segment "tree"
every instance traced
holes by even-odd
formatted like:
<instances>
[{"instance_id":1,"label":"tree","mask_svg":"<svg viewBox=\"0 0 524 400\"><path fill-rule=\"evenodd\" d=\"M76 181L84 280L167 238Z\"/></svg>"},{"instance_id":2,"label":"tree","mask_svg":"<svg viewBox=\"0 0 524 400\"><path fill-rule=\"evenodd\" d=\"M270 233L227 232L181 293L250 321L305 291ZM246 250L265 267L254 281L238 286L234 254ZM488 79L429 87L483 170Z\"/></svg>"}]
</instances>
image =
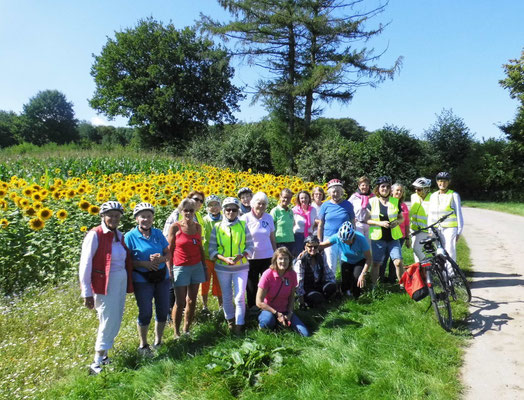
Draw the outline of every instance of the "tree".
<instances>
[{"instance_id":1,"label":"tree","mask_svg":"<svg viewBox=\"0 0 524 400\"><path fill-rule=\"evenodd\" d=\"M507 135L508 139L518 146L520 151L524 154L524 50L523 48L520 59L511 59L508 64L503 65L504 70L507 77L499 82L501 86L510 91L510 97L519 101L520 103L515 120L513 122L500 126L500 129Z\"/></svg>"},{"instance_id":2,"label":"tree","mask_svg":"<svg viewBox=\"0 0 524 400\"><path fill-rule=\"evenodd\" d=\"M23 106L21 135L23 140L39 145L51 142L62 144L78 140L77 123L75 117L72 103L68 102L65 95L57 90L46 90L40 92L32 98Z\"/></svg>"},{"instance_id":3,"label":"tree","mask_svg":"<svg viewBox=\"0 0 524 400\"><path fill-rule=\"evenodd\" d=\"M0 110L0 148L6 147L14 145L18 143L17 137L17 133L19 129L19 118L17 114L13 112L9 112Z\"/></svg>"},{"instance_id":4,"label":"tree","mask_svg":"<svg viewBox=\"0 0 524 400\"><path fill-rule=\"evenodd\" d=\"M363 25L383 10L385 4L366 12L357 12L350 16L344 11L352 9L362 1L326 0L218 0L221 6L232 14L236 19L225 24L202 15L202 26L226 40L238 40L240 50L231 51L232 55L247 56L249 62L266 69L271 77L257 82L255 100L263 99L272 111L286 122L288 136L293 137L303 131L297 129L297 117L304 120L304 132L308 131L313 115L321 111L320 107L314 105L316 100L349 102L352 98L357 86L374 85L387 77L392 78L400 65L400 58L389 68L382 68L374 64L379 57L374 55L372 50L365 48L357 49L354 43L367 40L383 32L384 26L380 25L376 29L366 30Z\"/></svg>"},{"instance_id":5,"label":"tree","mask_svg":"<svg viewBox=\"0 0 524 400\"><path fill-rule=\"evenodd\" d=\"M95 57L91 72L96 84L96 90L90 102L91 106L110 118L120 115L129 118L129 125L138 127L157 145L182 138L187 138L197 130L201 129L211 122L218 123L235 121L232 112L238 109L237 103L242 97L239 89L232 85L231 81L234 71L229 65L229 58L224 50L213 46L213 42L197 36L193 29L176 30L172 23L166 26L150 18L138 22L136 27L115 33L115 39L109 38L100 55Z\"/></svg>"}]
</instances>

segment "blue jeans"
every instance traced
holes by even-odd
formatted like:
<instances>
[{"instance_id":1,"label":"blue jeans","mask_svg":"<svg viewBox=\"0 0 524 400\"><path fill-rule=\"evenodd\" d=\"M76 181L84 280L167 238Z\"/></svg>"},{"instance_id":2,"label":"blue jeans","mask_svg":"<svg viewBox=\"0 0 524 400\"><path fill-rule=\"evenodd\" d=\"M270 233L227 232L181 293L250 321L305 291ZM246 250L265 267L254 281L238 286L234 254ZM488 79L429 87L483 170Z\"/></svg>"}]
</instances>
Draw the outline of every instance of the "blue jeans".
<instances>
[{"instance_id":1,"label":"blue jeans","mask_svg":"<svg viewBox=\"0 0 524 400\"><path fill-rule=\"evenodd\" d=\"M259 315L258 319L259 321L259 327L263 329L274 329L277 324L277 320L276 316L269 311L263 310ZM294 312L291 319L291 328L298 332L302 336L308 337L309 333L306 327L303 323Z\"/></svg>"},{"instance_id":2,"label":"blue jeans","mask_svg":"<svg viewBox=\"0 0 524 400\"><path fill-rule=\"evenodd\" d=\"M169 279L165 279L159 283L141 282L134 282L134 292L139 312L138 317L138 325L143 326L149 325L152 317L152 302L154 297L155 303L155 317L156 321L161 323L166 322L169 311L169 290L171 283Z\"/></svg>"}]
</instances>

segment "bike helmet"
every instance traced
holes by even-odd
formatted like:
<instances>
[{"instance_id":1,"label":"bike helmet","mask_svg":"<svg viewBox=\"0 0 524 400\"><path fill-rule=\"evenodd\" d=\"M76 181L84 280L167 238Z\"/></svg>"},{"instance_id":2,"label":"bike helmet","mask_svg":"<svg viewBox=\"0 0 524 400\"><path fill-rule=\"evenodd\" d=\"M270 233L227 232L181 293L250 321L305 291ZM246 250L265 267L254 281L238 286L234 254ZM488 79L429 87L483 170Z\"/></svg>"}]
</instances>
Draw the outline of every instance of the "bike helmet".
<instances>
[{"instance_id":1,"label":"bike helmet","mask_svg":"<svg viewBox=\"0 0 524 400\"><path fill-rule=\"evenodd\" d=\"M117 201L108 201L104 203L103 203L101 207L100 206L99 215L101 216L105 213L112 210L116 210L123 214L124 210L121 204Z\"/></svg>"},{"instance_id":2,"label":"bike helmet","mask_svg":"<svg viewBox=\"0 0 524 400\"><path fill-rule=\"evenodd\" d=\"M415 188L420 188L424 189L425 188L429 188L431 185L431 180L427 178L423 177L419 177L421 178L417 178L412 184Z\"/></svg>"},{"instance_id":3,"label":"bike helmet","mask_svg":"<svg viewBox=\"0 0 524 400\"><path fill-rule=\"evenodd\" d=\"M220 205L221 202L219 197L216 195L212 194L207 197L205 201L206 206L213 202L217 202Z\"/></svg>"},{"instance_id":4,"label":"bike helmet","mask_svg":"<svg viewBox=\"0 0 524 400\"><path fill-rule=\"evenodd\" d=\"M133 217L135 218L139 212L143 211L144 210L150 210L154 215L155 210L153 205L149 203L143 202L136 205L133 211Z\"/></svg>"},{"instance_id":5,"label":"bike helmet","mask_svg":"<svg viewBox=\"0 0 524 400\"><path fill-rule=\"evenodd\" d=\"M316 235L308 235L304 240L304 244L306 245L312 243L321 243Z\"/></svg>"},{"instance_id":6,"label":"bike helmet","mask_svg":"<svg viewBox=\"0 0 524 400\"><path fill-rule=\"evenodd\" d=\"M239 189L237 193L238 198L239 197L243 194L253 194L253 193L251 189L247 187L242 187L244 188Z\"/></svg>"},{"instance_id":7,"label":"bike helmet","mask_svg":"<svg viewBox=\"0 0 524 400\"><path fill-rule=\"evenodd\" d=\"M233 197L228 197L224 199L222 203L222 208L226 208L229 205L235 205L239 210L240 208L240 202L237 198Z\"/></svg>"},{"instance_id":8,"label":"bike helmet","mask_svg":"<svg viewBox=\"0 0 524 400\"><path fill-rule=\"evenodd\" d=\"M352 239L355 235L355 230L352 223L349 221L345 221L341 226L338 231L338 237L344 242Z\"/></svg>"},{"instance_id":9,"label":"bike helmet","mask_svg":"<svg viewBox=\"0 0 524 400\"><path fill-rule=\"evenodd\" d=\"M328 187L327 185L328 190L332 188L333 187L339 186L341 187L343 186L341 181L338 179L331 179L328 183Z\"/></svg>"},{"instance_id":10,"label":"bike helmet","mask_svg":"<svg viewBox=\"0 0 524 400\"><path fill-rule=\"evenodd\" d=\"M439 172L436 176L436 180L451 180L451 174L447 172Z\"/></svg>"},{"instance_id":11,"label":"bike helmet","mask_svg":"<svg viewBox=\"0 0 524 400\"><path fill-rule=\"evenodd\" d=\"M377 179L375 185L377 186L381 186L379 185L384 184L386 183L390 185L391 185L392 181L390 177L388 176L382 176Z\"/></svg>"}]
</instances>

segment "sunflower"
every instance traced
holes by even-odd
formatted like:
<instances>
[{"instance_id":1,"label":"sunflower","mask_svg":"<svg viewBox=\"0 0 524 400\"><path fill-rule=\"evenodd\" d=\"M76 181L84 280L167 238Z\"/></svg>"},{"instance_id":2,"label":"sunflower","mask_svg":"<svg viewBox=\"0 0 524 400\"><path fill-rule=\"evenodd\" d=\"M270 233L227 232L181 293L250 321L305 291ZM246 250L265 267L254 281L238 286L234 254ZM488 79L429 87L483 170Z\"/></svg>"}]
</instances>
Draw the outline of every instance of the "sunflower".
<instances>
[{"instance_id":1,"label":"sunflower","mask_svg":"<svg viewBox=\"0 0 524 400\"><path fill-rule=\"evenodd\" d=\"M9 221L7 219L3 218L4 219L0 219L0 227L5 229L9 225Z\"/></svg>"},{"instance_id":2,"label":"sunflower","mask_svg":"<svg viewBox=\"0 0 524 400\"><path fill-rule=\"evenodd\" d=\"M42 208L42 209L38 211L38 217L43 220L45 221L49 219L53 215L53 211L51 209L47 208Z\"/></svg>"},{"instance_id":3,"label":"sunflower","mask_svg":"<svg viewBox=\"0 0 524 400\"><path fill-rule=\"evenodd\" d=\"M158 205L162 207L166 207L168 205L168 201L166 199L162 198L163 199L158 200Z\"/></svg>"},{"instance_id":4,"label":"sunflower","mask_svg":"<svg viewBox=\"0 0 524 400\"><path fill-rule=\"evenodd\" d=\"M37 214L37 210L35 210L35 208L31 206L24 209L26 215L31 216L31 217L36 215Z\"/></svg>"},{"instance_id":5,"label":"sunflower","mask_svg":"<svg viewBox=\"0 0 524 400\"><path fill-rule=\"evenodd\" d=\"M100 210L100 208L98 206L94 205L90 205L88 210L89 214L94 215L98 215Z\"/></svg>"},{"instance_id":6,"label":"sunflower","mask_svg":"<svg viewBox=\"0 0 524 400\"><path fill-rule=\"evenodd\" d=\"M0 198L2 198L6 196L7 192L4 188L0 188Z\"/></svg>"},{"instance_id":7,"label":"sunflower","mask_svg":"<svg viewBox=\"0 0 524 400\"><path fill-rule=\"evenodd\" d=\"M23 195L27 196L31 196L33 192L33 190L29 187L27 187L22 190Z\"/></svg>"},{"instance_id":8,"label":"sunflower","mask_svg":"<svg viewBox=\"0 0 524 400\"><path fill-rule=\"evenodd\" d=\"M67 189L66 195L68 199L72 199L76 195L76 191L73 189L69 189L68 191Z\"/></svg>"},{"instance_id":9,"label":"sunflower","mask_svg":"<svg viewBox=\"0 0 524 400\"><path fill-rule=\"evenodd\" d=\"M90 204L89 202L85 200L81 200L78 204L78 206L81 210L86 211L88 211L90 206Z\"/></svg>"},{"instance_id":10,"label":"sunflower","mask_svg":"<svg viewBox=\"0 0 524 400\"><path fill-rule=\"evenodd\" d=\"M81 232L86 232L87 230L87 226L81 226L80 229Z\"/></svg>"},{"instance_id":11,"label":"sunflower","mask_svg":"<svg viewBox=\"0 0 524 400\"><path fill-rule=\"evenodd\" d=\"M43 196L38 192L34 192L31 197L35 201L41 201L43 200Z\"/></svg>"},{"instance_id":12,"label":"sunflower","mask_svg":"<svg viewBox=\"0 0 524 400\"><path fill-rule=\"evenodd\" d=\"M44 228L45 226L45 221L39 218L34 218L29 221L29 225L32 230L38 231Z\"/></svg>"},{"instance_id":13,"label":"sunflower","mask_svg":"<svg viewBox=\"0 0 524 400\"><path fill-rule=\"evenodd\" d=\"M43 203L38 201L36 201L33 203L33 207L37 210L39 210L43 208Z\"/></svg>"},{"instance_id":14,"label":"sunflower","mask_svg":"<svg viewBox=\"0 0 524 400\"><path fill-rule=\"evenodd\" d=\"M59 209L55 215L58 219L63 221L64 220L67 218L68 214L68 212L64 209Z\"/></svg>"}]
</instances>

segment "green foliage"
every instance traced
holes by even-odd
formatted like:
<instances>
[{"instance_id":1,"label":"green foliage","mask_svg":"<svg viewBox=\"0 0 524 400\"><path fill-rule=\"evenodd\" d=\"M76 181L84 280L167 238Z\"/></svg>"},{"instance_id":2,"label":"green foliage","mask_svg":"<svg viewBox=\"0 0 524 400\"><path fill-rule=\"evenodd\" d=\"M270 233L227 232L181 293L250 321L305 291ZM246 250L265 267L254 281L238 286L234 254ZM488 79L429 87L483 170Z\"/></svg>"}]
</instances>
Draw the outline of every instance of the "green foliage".
<instances>
[{"instance_id":1,"label":"green foliage","mask_svg":"<svg viewBox=\"0 0 524 400\"><path fill-rule=\"evenodd\" d=\"M20 125L19 118L16 113L12 112L8 112L0 110L0 148L8 147L17 144L18 140L19 132Z\"/></svg>"},{"instance_id":2,"label":"green foliage","mask_svg":"<svg viewBox=\"0 0 524 400\"><path fill-rule=\"evenodd\" d=\"M46 90L40 92L32 98L24 105L21 117L22 125L21 132L22 140L39 145L51 142L62 144L72 142L78 140L77 121L74 116L73 104L68 102L64 94L56 90Z\"/></svg>"},{"instance_id":3,"label":"green foliage","mask_svg":"<svg viewBox=\"0 0 524 400\"><path fill-rule=\"evenodd\" d=\"M115 33L115 39L109 38L100 55L96 56L90 73L95 79L96 91L90 102L91 106L111 118L120 115L129 118L129 124L140 128L152 148L189 136L207 126L208 122L221 123L225 120L229 122L234 120L232 112L237 109L237 104L241 97L239 89L230 83L234 71L229 65L229 59L224 50L214 47L211 41L198 36L192 28L178 30L171 24L165 25L150 18L138 22L136 27Z\"/></svg>"}]
</instances>

